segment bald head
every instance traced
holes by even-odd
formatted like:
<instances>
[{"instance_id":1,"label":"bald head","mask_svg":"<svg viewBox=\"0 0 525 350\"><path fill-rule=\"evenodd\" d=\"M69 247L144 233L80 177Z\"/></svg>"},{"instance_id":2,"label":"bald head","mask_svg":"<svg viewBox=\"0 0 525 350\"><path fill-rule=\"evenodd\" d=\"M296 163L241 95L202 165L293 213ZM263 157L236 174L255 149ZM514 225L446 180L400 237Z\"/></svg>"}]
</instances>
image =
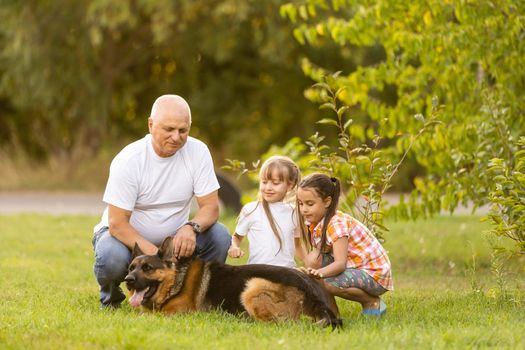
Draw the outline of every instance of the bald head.
<instances>
[{"instance_id":1,"label":"bald head","mask_svg":"<svg viewBox=\"0 0 525 350\"><path fill-rule=\"evenodd\" d=\"M185 99L180 96L176 95L163 95L158 97L153 104L150 117L154 120L158 120L160 116L167 115L175 115L179 116L183 115L187 116L190 126L191 124L191 111L189 106Z\"/></svg>"},{"instance_id":2,"label":"bald head","mask_svg":"<svg viewBox=\"0 0 525 350\"><path fill-rule=\"evenodd\" d=\"M148 125L150 133L152 137L152 142L155 152L161 157L169 157L175 154L178 150L184 146L188 138L191 125L191 112L188 103L182 97L175 95L162 95L153 104L150 117L148 119Z\"/></svg>"}]
</instances>

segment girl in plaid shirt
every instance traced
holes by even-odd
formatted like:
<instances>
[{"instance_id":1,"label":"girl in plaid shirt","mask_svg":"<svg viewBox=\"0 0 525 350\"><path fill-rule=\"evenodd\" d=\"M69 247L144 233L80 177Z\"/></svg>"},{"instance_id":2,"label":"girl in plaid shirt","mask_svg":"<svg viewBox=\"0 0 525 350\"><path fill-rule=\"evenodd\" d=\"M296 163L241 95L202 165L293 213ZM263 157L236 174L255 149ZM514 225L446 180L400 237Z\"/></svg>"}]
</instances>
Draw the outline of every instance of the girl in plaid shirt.
<instances>
[{"instance_id":1,"label":"girl in plaid shirt","mask_svg":"<svg viewBox=\"0 0 525 350\"><path fill-rule=\"evenodd\" d=\"M299 211L306 226L303 230L303 240L312 249L305 259L305 266L302 271L324 281L324 285L331 295L358 302L362 305L364 315L380 316L386 312L386 305L379 296L389 290L393 290L391 267L390 261L386 252L380 243L365 225L346 213L337 210L341 187L338 179L317 173L310 175L303 179L299 185L297 193L297 200ZM332 300L333 306L337 308L334 300Z\"/></svg>"}]
</instances>

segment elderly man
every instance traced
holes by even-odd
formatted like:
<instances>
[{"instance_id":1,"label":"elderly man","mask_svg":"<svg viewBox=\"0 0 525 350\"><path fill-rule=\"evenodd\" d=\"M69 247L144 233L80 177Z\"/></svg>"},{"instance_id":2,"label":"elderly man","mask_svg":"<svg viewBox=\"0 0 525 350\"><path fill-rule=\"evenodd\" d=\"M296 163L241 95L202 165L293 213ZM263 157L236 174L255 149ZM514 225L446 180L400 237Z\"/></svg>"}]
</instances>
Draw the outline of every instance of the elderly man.
<instances>
[{"instance_id":1,"label":"elderly man","mask_svg":"<svg viewBox=\"0 0 525 350\"><path fill-rule=\"evenodd\" d=\"M119 286L126 274L131 258L131 251L136 242L146 254L155 254L158 247L167 236L174 235L173 246L175 256L189 256L195 254L205 260L225 261L231 240L228 230L216 221L219 215L218 184L209 150L203 142L189 136L191 124L191 112L188 104L182 97L175 95L163 95L154 102L148 122L149 134L125 147L113 160L103 200L108 204L101 221L94 229L93 245L95 253L94 273L100 286L100 301L102 307L118 307L125 297ZM189 220L191 199L195 196L198 207L195 215Z\"/></svg>"}]
</instances>

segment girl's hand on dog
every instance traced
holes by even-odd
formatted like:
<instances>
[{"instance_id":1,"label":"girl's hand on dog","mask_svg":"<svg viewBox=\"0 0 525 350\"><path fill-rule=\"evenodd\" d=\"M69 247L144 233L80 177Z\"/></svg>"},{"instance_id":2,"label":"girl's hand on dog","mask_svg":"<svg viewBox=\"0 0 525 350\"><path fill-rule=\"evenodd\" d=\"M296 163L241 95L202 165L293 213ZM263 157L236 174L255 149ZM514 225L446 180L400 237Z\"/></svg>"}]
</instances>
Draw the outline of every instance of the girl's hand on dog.
<instances>
[{"instance_id":1,"label":"girl's hand on dog","mask_svg":"<svg viewBox=\"0 0 525 350\"><path fill-rule=\"evenodd\" d=\"M228 251L228 256L232 258L239 258L245 255L244 251L239 247L231 246Z\"/></svg>"},{"instance_id":2,"label":"girl's hand on dog","mask_svg":"<svg viewBox=\"0 0 525 350\"><path fill-rule=\"evenodd\" d=\"M297 269L302 272L313 277L317 279L321 279L324 277L323 274L316 269L303 267L298 267Z\"/></svg>"}]
</instances>

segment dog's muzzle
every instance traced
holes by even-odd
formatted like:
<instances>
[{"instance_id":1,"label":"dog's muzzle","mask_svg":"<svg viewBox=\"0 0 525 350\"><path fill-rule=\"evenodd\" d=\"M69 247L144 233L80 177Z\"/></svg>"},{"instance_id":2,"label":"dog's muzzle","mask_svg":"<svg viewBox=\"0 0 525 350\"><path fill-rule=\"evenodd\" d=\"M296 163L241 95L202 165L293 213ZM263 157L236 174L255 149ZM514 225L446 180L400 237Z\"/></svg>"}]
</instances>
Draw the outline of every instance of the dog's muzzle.
<instances>
[{"instance_id":1,"label":"dog's muzzle","mask_svg":"<svg viewBox=\"0 0 525 350\"><path fill-rule=\"evenodd\" d=\"M127 285L133 284L136 280L135 276L130 274L128 274L125 278L124 280Z\"/></svg>"}]
</instances>

